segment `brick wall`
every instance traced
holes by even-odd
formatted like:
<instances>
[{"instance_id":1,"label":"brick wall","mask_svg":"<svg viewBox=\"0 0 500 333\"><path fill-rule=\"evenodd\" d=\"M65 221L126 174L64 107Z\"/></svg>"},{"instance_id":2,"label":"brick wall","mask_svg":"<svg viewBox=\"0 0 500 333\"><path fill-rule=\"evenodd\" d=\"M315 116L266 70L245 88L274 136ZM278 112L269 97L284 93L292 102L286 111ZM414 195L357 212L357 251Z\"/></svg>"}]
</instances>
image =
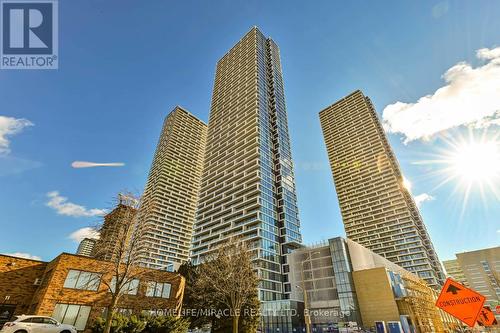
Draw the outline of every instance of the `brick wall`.
<instances>
[{"instance_id":1,"label":"brick wall","mask_svg":"<svg viewBox=\"0 0 500 333\"><path fill-rule=\"evenodd\" d=\"M9 304L16 305L15 314L19 314L28 313L33 296L38 287L34 283L37 278L40 279L44 274L47 264L46 262L19 258L4 255L0 255L0 304Z\"/></svg>"},{"instance_id":2,"label":"brick wall","mask_svg":"<svg viewBox=\"0 0 500 333\"><path fill-rule=\"evenodd\" d=\"M109 305L111 297L108 287L113 276L113 264L108 262L96 260L88 257L63 253L49 263L10 257L0 255L0 305L5 293L11 296L11 303L17 304L16 313L33 314L52 316L56 304L73 304L91 306L92 308L87 325L87 329L95 317L102 315L104 309ZM185 282L184 278L177 274L164 271L141 268L139 272L139 287L137 295L124 295L118 303L118 307L132 310L137 313L143 310L157 310L174 309L180 312L184 291ZM64 283L68 273L71 269L98 273L103 274L97 291L83 290L64 288ZM147 285L149 281L171 284L170 298L150 297L146 296ZM32 285L36 278L42 278L39 286Z\"/></svg>"},{"instance_id":3,"label":"brick wall","mask_svg":"<svg viewBox=\"0 0 500 333\"><path fill-rule=\"evenodd\" d=\"M100 311L110 303L110 295L107 284L102 281L110 282L113 275L112 270L113 266L107 262L97 261L87 257L67 254L62 254L50 263L47 267L47 282L44 282L34 299L34 303L37 302L36 313L51 315L56 303L61 303L91 305ZM138 294L134 296L124 295L119 303L119 307L124 308L130 308L135 310L154 309L177 309L182 304L182 300L184 288L184 280L180 275L162 271L145 269L139 279L140 281ZM93 272L102 273L103 275L98 291L89 291L64 288L64 282L70 269L74 269ZM165 299L153 297L146 297L146 281L165 282L172 284L171 295L170 299Z\"/></svg>"}]
</instances>

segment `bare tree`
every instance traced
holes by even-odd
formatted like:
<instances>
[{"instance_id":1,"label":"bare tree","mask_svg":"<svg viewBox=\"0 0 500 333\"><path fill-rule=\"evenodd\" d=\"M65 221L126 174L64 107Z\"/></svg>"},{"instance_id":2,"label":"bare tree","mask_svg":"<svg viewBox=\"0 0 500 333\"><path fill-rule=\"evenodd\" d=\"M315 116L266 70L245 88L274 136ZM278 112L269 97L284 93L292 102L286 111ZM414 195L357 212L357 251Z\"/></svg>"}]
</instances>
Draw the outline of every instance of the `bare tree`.
<instances>
[{"instance_id":1,"label":"bare tree","mask_svg":"<svg viewBox=\"0 0 500 333\"><path fill-rule=\"evenodd\" d=\"M121 298L138 287L138 279L148 273L145 268L140 266L140 262L141 254L146 250L145 247L144 237L147 231L145 223L139 223L139 208L141 208L141 217L146 208L140 207L140 198L130 193L125 194L119 194L116 200L116 206L111 212L106 215L104 222L100 229L100 238L96 244L93 254L95 258L107 261L107 265L112 271L112 277L110 280L102 279L102 283L106 286L110 296L110 300L107 307L107 314L103 333L110 333L112 319Z\"/></svg>"},{"instance_id":2,"label":"bare tree","mask_svg":"<svg viewBox=\"0 0 500 333\"><path fill-rule=\"evenodd\" d=\"M200 302L206 304L222 304L228 309L232 319L232 333L238 333L239 324L243 309L248 307L256 299L257 295L258 278L256 273L252 264L252 254L245 242L241 240L232 239L218 248L215 253L206 258L205 263L197 266L196 278L192 283L192 295L199 298ZM252 315L256 315L258 308L253 310Z\"/></svg>"}]
</instances>

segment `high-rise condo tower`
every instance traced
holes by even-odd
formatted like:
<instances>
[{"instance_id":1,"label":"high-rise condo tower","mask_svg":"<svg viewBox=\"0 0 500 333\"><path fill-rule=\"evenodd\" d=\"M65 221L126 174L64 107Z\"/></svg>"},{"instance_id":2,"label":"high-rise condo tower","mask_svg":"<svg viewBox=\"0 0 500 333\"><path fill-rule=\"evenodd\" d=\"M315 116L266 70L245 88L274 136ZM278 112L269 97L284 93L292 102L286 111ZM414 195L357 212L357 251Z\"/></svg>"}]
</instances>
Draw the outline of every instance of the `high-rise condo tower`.
<instances>
[{"instance_id":1,"label":"high-rise condo tower","mask_svg":"<svg viewBox=\"0 0 500 333\"><path fill-rule=\"evenodd\" d=\"M203 166L203 162L207 128L206 124L182 108L177 106L165 119L162 131L157 146L138 214L139 227L145 235L141 263L147 267L159 269L176 269L189 258L189 253Z\"/></svg>"},{"instance_id":2,"label":"high-rise condo tower","mask_svg":"<svg viewBox=\"0 0 500 333\"><path fill-rule=\"evenodd\" d=\"M301 243L296 195L285 104L282 73L278 46L254 27L218 61L216 71L209 121L205 161L191 255L195 264L200 262L220 244L232 237L237 237L247 240L255 254L255 264L260 275L259 298L264 301L285 299L291 287L286 280L286 255Z\"/></svg>"},{"instance_id":3,"label":"high-rise condo tower","mask_svg":"<svg viewBox=\"0 0 500 333\"><path fill-rule=\"evenodd\" d=\"M320 119L347 237L364 246L423 278L432 286L436 287L441 284L444 277L441 266L421 216L411 194L404 185L401 171L371 101L358 90L338 101L320 112Z\"/></svg>"}]
</instances>

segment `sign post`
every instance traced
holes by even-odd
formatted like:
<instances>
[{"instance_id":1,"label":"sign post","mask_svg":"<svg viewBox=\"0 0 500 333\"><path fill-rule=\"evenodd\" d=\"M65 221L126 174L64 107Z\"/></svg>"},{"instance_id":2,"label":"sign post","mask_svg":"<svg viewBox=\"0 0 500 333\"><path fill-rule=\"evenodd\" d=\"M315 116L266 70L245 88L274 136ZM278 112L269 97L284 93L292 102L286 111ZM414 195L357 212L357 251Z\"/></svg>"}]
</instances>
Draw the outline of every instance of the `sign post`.
<instances>
[{"instance_id":1,"label":"sign post","mask_svg":"<svg viewBox=\"0 0 500 333\"><path fill-rule=\"evenodd\" d=\"M484 326L490 326L497 325L497 321L494 314L490 308L491 307L485 306L481 309L481 310L477 320L479 321L477 322Z\"/></svg>"},{"instance_id":2,"label":"sign post","mask_svg":"<svg viewBox=\"0 0 500 333\"><path fill-rule=\"evenodd\" d=\"M448 278L445 283L441 292L436 302L436 306L465 323L470 327L474 326L483 307L485 300L484 296L472 290L449 278Z\"/></svg>"}]
</instances>

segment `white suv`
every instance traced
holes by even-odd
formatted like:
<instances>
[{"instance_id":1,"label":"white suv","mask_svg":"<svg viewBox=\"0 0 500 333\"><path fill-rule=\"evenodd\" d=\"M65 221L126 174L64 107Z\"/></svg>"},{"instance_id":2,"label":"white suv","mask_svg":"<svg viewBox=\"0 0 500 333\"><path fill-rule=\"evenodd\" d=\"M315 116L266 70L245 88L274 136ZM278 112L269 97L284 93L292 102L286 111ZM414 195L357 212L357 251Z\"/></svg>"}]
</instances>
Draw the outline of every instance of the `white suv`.
<instances>
[{"instance_id":1,"label":"white suv","mask_svg":"<svg viewBox=\"0 0 500 333\"><path fill-rule=\"evenodd\" d=\"M0 333L77 333L76 327L69 325L60 323L51 317L31 315L22 315L20 316L16 316L14 320L9 322L6 322L3 327L0 331Z\"/></svg>"}]
</instances>

